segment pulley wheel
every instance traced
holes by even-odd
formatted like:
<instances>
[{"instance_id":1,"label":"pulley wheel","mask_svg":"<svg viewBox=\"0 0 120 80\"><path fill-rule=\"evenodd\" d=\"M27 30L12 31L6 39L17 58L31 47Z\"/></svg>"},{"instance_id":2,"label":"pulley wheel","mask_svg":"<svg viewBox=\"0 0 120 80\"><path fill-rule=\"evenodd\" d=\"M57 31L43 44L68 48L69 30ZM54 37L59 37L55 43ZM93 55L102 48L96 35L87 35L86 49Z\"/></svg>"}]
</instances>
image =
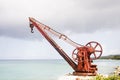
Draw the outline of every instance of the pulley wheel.
<instances>
[{"instance_id":1,"label":"pulley wheel","mask_svg":"<svg viewBox=\"0 0 120 80\"><path fill-rule=\"evenodd\" d=\"M102 56L103 49L102 51L102 47L98 42L92 41L88 43L87 42L86 46L91 47L94 49L94 52L90 54L92 55L90 56L92 60L94 60L100 58L101 54Z\"/></svg>"},{"instance_id":2,"label":"pulley wheel","mask_svg":"<svg viewBox=\"0 0 120 80\"><path fill-rule=\"evenodd\" d=\"M78 58L77 53L78 55L78 49L76 49L78 48L74 49L72 53L72 57L75 62L78 62Z\"/></svg>"}]
</instances>

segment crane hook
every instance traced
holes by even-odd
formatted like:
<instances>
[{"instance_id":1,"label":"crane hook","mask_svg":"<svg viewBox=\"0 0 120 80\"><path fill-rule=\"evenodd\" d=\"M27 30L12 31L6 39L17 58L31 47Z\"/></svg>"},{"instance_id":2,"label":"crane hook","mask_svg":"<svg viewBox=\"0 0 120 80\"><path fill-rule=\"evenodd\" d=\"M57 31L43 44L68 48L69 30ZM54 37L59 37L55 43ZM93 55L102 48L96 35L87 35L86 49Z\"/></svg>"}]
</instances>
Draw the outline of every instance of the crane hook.
<instances>
[{"instance_id":1,"label":"crane hook","mask_svg":"<svg viewBox=\"0 0 120 80\"><path fill-rule=\"evenodd\" d=\"M34 25L32 24L30 24L31 32L32 33L34 33L33 29Z\"/></svg>"}]
</instances>

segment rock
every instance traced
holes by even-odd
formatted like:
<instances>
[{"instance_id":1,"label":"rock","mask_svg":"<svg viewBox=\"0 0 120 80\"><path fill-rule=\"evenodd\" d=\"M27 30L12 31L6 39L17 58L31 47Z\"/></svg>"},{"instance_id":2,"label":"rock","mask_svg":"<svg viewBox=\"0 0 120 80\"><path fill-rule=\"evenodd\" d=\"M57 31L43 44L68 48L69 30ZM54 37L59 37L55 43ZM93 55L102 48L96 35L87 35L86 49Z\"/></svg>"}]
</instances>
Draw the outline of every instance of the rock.
<instances>
[{"instance_id":1,"label":"rock","mask_svg":"<svg viewBox=\"0 0 120 80\"><path fill-rule=\"evenodd\" d=\"M115 75L119 75L120 77L120 66L118 66L114 69L116 69L114 72Z\"/></svg>"}]
</instances>

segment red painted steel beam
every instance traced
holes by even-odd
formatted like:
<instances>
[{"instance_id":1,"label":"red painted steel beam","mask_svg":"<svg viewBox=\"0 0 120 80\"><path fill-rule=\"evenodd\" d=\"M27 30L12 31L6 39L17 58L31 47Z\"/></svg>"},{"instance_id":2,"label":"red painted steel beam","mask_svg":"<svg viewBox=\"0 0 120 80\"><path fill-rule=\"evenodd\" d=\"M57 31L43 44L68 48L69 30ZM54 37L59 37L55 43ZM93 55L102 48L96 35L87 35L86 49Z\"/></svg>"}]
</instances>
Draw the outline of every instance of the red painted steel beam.
<instances>
[{"instance_id":1,"label":"red painted steel beam","mask_svg":"<svg viewBox=\"0 0 120 80\"><path fill-rule=\"evenodd\" d=\"M39 25L38 21L33 18L29 17L29 20L31 24L29 24L35 26L38 30L47 40L58 52L68 63L76 72L77 66L77 64L66 54L54 40L40 27L43 27Z\"/></svg>"}]
</instances>

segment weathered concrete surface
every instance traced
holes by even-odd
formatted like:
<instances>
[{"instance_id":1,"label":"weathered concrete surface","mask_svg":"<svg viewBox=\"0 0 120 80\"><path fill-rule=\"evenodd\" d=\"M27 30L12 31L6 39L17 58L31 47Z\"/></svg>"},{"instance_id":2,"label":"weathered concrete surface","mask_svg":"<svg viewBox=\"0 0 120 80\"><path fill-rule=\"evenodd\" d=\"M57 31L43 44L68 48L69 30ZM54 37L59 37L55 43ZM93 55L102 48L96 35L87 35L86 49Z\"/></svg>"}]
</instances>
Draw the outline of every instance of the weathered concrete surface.
<instances>
[{"instance_id":1,"label":"weathered concrete surface","mask_svg":"<svg viewBox=\"0 0 120 80\"><path fill-rule=\"evenodd\" d=\"M97 76L80 76L68 75L64 75L66 76L62 76L57 79L60 80L95 80L95 77Z\"/></svg>"}]
</instances>

